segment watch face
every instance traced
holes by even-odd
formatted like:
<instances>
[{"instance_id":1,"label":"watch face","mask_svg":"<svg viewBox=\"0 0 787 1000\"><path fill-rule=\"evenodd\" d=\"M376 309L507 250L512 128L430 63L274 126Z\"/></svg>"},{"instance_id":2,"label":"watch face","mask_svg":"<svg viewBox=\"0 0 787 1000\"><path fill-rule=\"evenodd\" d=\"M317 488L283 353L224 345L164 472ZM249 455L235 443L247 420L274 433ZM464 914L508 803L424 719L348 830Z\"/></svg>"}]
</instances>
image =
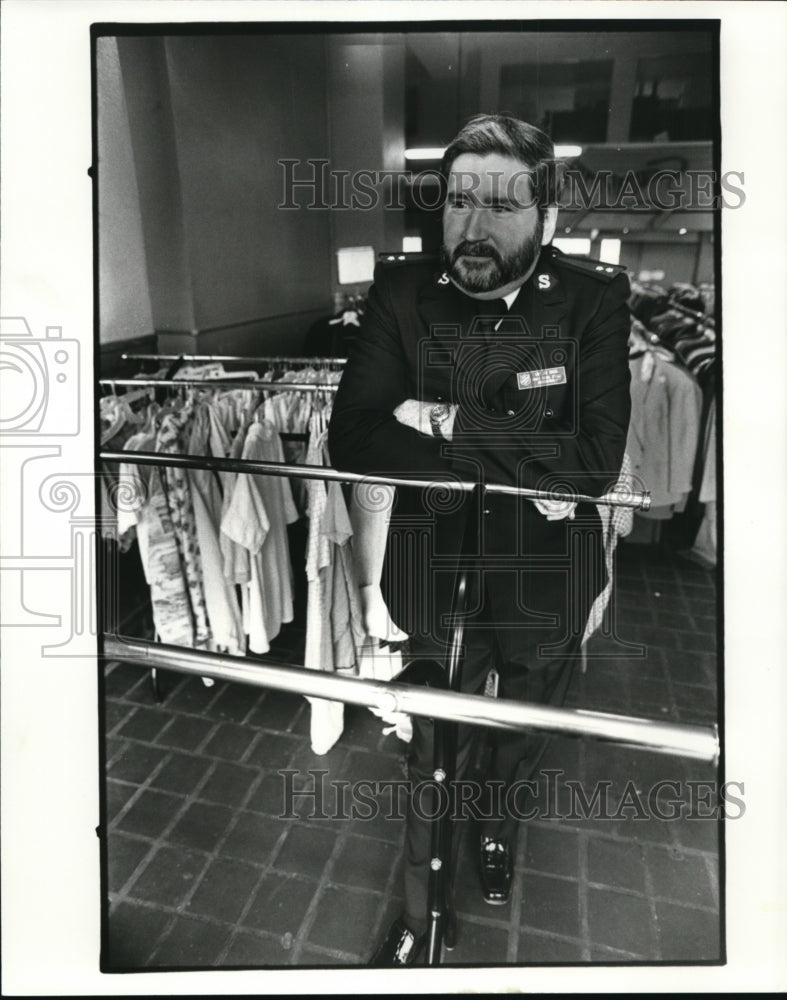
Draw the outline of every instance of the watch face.
<instances>
[{"instance_id":1,"label":"watch face","mask_svg":"<svg viewBox=\"0 0 787 1000\"><path fill-rule=\"evenodd\" d=\"M436 405L432 408L430 416L432 421L443 422L448 418L450 411L448 404L442 403Z\"/></svg>"}]
</instances>

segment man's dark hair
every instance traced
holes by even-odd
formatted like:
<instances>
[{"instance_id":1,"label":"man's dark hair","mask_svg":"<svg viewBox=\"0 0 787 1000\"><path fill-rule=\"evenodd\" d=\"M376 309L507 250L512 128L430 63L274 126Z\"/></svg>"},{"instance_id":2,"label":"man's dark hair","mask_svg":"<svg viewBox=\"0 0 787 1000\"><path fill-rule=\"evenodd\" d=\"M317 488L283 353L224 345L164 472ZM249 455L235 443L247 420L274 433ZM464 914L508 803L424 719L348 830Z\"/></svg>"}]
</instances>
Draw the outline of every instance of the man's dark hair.
<instances>
[{"instance_id":1,"label":"man's dark hair","mask_svg":"<svg viewBox=\"0 0 787 1000\"><path fill-rule=\"evenodd\" d=\"M564 182L564 163L556 160L552 140L537 127L508 115L498 114L492 115L480 114L471 118L463 127L445 150L441 162L441 172L446 182L454 162L459 156L467 153L481 155L496 153L513 157L534 172L532 182L534 200L540 209L558 202Z\"/></svg>"}]
</instances>

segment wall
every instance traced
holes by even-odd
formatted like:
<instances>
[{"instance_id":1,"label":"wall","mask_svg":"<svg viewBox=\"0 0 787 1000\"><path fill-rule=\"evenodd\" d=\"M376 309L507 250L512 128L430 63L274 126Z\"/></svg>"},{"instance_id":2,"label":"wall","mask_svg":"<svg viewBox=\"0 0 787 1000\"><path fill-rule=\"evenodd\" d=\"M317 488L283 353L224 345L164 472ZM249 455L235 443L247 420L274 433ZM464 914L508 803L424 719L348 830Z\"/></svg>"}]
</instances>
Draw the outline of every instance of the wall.
<instances>
[{"instance_id":1,"label":"wall","mask_svg":"<svg viewBox=\"0 0 787 1000\"><path fill-rule=\"evenodd\" d=\"M98 166L100 181L99 230L101 239L99 257L99 308L100 342L105 343L131 339L152 334L153 326L138 193L131 149L131 143L116 40L112 38L98 39L96 51L98 86L98 140L102 153Z\"/></svg>"},{"instance_id":2,"label":"wall","mask_svg":"<svg viewBox=\"0 0 787 1000\"><path fill-rule=\"evenodd\" d=\"M330 35L327 40L328 58L329 149L331 170L338 171L401 170L404 162L404 36L400 34L382 35ZM386 250L401 250L404 231L404 210L384 207L395 202L397 192L390 181L377 186L378 199L367 208L339 209L331 213L331 261L334 296L338 307L345 295L367 290L369 284L339 287L335 251L342 247L371 246L378 252ZM349 195L352 189L349 180L346 185Z\"/></svg>"},{"instance_id":3,"label":"wall","mask_svg":"<svg viewBox=\"0 0 787 1000\"><path fill-rule=\"evenodd\" d=\"M279 208L284 196L281 158L306 159L324 156L327 148L327 118L324 100L326 75L323 37L314 35L240 36L167 39L166 49L190 273L192 277L195 322L199 330L326 307L329 301L329 210L318 208L287 212Z\"/></svg>"},{"instance_id":4,"label":"wall","mask_svg":"<svg viewBox=\"0 0 787 1000\"><path fill-rule=\"evenodd\" d=\"M144 239L153 323L156 331L177 330L195 331L196 326L186 248L179 171L179 152L176 146L170 99L165 47L163 38L118 38L118 48L131 138L134 167Z\"/></svg>"},{"instance_id":5,"label":"wall","mask_svg":"<svg viewBox=\"0 0 787 1000\"><path fill-rule=\"evenodd\" d=\"M125 199L134 201L131 178L136 180L148 276L152 320L161 350L242 353L296 353L311 321L332 309L329 208L286 212L278 208L283 198L283 169L277 161L286 157L301 161L327 156L327 107L314 97L326 93L325 42L321 35L297 35L126 37L117 40L135 166L126 178ZM113 286L120 280L120 260L107 261L106 285ZM114 189L101 190L104 202L113 203L118 195ZM118 108L105 109L107 121L118 117Z\"/></svg>"}]
</instances>

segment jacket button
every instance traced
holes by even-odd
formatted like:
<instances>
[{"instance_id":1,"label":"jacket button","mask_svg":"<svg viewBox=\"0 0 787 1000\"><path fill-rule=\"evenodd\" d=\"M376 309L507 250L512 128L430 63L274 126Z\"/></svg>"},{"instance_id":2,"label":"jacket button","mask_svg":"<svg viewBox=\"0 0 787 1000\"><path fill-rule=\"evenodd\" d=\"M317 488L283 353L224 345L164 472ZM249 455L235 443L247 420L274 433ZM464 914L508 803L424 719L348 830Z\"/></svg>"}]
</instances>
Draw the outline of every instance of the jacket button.
<instances>
[{"instance_id":1,"label":"jacket button","mask_svg":"<svg viewBox=\"0 0 787 1000\"><path fill-rule=\"evenodd\" d=\"M441 396L439 394L436 398L436 402L440 403L443 401Z\"/></svg>"},{"instance_id":2,"label":"jacket button","mask_svg":"<svg viewBox=\"0 0 787 1000\"><path fill-rule=\"evenodd\" d=\"M490 510L488 509L484 509L483 512L485 515L489 515L490 514Z\"/></svg>"},{"instance_id":3,"label":"jacket button","mask_svg":"<svg viewBox=\"0 0 787 1000\"><path fill-rule=\"evenodd\" d=\"M544 412L544 416L548 418L553 416L553 410L549 408L547 408Z\"/></svg>"},{"instance_id":4,"label":"jacket button","mask_svg":"<svg viewBox=\"0 0 787 1000\"><path fill-rule=\"evenodd\" d=\"M507 411L507 415L510 416L511 416L515 415L515 411L512 409L508 409Z\"/></svg>"}]
</instances>

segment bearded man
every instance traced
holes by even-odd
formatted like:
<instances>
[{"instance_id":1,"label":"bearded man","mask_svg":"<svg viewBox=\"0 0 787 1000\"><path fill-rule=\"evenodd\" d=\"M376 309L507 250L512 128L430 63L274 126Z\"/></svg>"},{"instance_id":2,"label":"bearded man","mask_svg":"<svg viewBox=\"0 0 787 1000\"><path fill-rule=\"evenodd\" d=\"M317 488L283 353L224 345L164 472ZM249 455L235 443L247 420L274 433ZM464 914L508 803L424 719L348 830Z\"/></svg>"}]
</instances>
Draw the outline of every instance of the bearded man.
<instances>
[{"instance_id":1,"label":"bearded man","mask_svg":"<svg viewBox=\"0 0 787 1000\"><path fill-rule=\"evenodd\" d=\"M537 128L508 116L480 114L466 124L444 152L441 170L446 183L441 268L423 262L381 263L375 272L361 331L337 392L329 432L329 449L334 467L355 472L461 480L599 496L616 484L622 461L630 412L628 351L629 283L621 267L564 255L550 245L557 223L560 174L551 140ZM477 519L466 494L398 487L379 588L394 625L409 635L410 655L445 661L450 635L449 612L460 555L468 572L468 613L464 634L462 692L483 693L492 670L501 697L552 705L562 704L593 600L606 584L601 523L594 504L486 493ZM539 733L494 731L487 786L496 794L476 804L480 821L476 856L485 901L504 906L510 895L518 814L504 792L534 772L546 740ZM430 839L428 811L422 802L411 803L407 818L403 893L404 909L373 956L372 965L413 965L425 943ZM411 788L433 777L432 721L415 717L408 761ZM475 727L459 726L456 778L466 774Z\"/></svg>"}]
</instances>

